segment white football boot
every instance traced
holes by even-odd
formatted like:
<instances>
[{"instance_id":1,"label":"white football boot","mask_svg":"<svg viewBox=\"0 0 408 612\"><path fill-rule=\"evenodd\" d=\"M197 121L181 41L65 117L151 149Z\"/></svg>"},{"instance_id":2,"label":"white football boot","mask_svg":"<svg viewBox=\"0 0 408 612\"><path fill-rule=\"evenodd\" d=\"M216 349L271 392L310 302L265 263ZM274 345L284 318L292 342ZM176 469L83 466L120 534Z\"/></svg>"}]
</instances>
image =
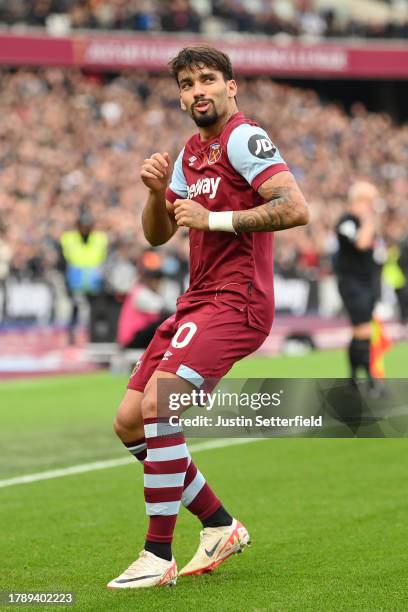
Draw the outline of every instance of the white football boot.
<instances>
[{"instance_id":1,"label":"white football boot","mask_svg":"<svg viewBox=\"0 0 408 612\"><path fill-rule=\"evenodd\" d=\"M197 551L191 560L179 573L180 576L198 575L211 571L235 553L240 553L250 542L250 537L248 532L244 526L234 518L232 524L226 527L204 528L200 534L200 543Z\"/></svg>"},{"instance_id":2,"label":"white football boot","mask_svg":"<svg viewBox=\"0 0 408 612\"><path fill-rule=\"evenodd\" d=\"M174 586L177 580L177 567L174 558L170 561L165 560L147 551L144 550L140 552L139 558L135 561L118 577L108 583L107 587L112 589L135 588L142 588L167 585Z\"/></svg>"}]
</instances>

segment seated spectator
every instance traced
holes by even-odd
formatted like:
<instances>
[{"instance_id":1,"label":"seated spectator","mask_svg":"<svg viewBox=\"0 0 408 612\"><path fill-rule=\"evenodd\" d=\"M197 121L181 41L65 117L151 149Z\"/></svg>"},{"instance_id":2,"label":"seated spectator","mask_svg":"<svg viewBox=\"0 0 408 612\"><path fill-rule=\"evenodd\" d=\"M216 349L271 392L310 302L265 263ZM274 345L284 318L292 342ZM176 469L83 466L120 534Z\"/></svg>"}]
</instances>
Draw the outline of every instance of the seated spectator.
<instances>
[{"instance_id":1,"label":"seated spectator","mask_svg":"<svg viewBox=\"0 0 408 612\"><path fill-rule=\"evenodd\" d=\"M196 12L192 9L188 0L170 0L170 2L164 3L164 5L161 9L161 24L162 30L170 32L200 32L200 20Z\"/></svg>"},{"instance_id":2,"label":"seated spectator","mask_svg":"<svg viewBox=\"0 0 408 612\"><path fill-rule=\"evenodd\" d=\"M0 223L0 282L4 280L8 277L10 270L10 262L12 255L11 248L7 243L5 239L5 227Z\"/></svg>"},{"instance_id":3,"label":"seated spectator","mask_svg":"<svg viewBox=\"0 0 408 612\"><path fill-rule=\"evenodd\" d=\"M408 29L408 10L405 0L394 1L389 8L376 2L364 13L353 8L351 0L337 6L330 3L325 4L311 0L116 0L16 0L9 2L0 2L0 22L11 25L24 23L40 27L47 25L47 18L56 13L65 15L71 28L95 28L109 30L126 30L184 32L206 32L207 20L216 19L220 31L232 31L274 35L283 33L293 36L306 36L318 37L331 36L379 38L406 38Z\"/></svg>"}]
</instances>

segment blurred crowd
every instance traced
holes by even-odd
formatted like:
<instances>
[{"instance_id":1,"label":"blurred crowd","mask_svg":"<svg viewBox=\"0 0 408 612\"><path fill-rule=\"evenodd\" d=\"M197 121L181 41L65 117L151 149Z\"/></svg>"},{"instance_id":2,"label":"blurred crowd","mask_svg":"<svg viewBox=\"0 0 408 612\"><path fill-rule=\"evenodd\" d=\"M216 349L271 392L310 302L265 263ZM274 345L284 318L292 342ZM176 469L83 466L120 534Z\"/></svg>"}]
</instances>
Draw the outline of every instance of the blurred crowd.
<instances>
[{"instance_id":1,"label":"blurred crowd","mask_svg":"<svg viewBox=\"0 0 408 612\"><path fill-rule=\"evenodd\" d=\"M142 234L141 217L146 191L139 177L139 169L144 158L156 151L168 151L174 159L195 127L189 118L179 110L177 85L168 76L153 76L140 72L124 72L109 80L102 76L52 68L36 70L0 71L0 280L11 273L20 277L51 277L58 267L60 238L63 232L74 228L80 211L86 209L94 220L96 229L106 232L109 240L106 277L116 291L129 278L147 244ZM310 205L313 220L307 227L279 233L276 238L276 268L286 275L300 274L310 278L320 278L330 273L332 256L336 246L333 228L346 204L346 195L353 179L363 178L373 181L382 193L378 205L381 231L389 245L408 235L407 184L408 125L396 126L386 113L370 113L357 102L348 114L335 104L322 102L314 92L276 83L267 78L239 81L239 108L267 130L296 177ZM185 275L188 255L188 231L179 231L164 249L164 267L170 276L182 270Z\"/></svg>"},{"instance_id":2,"label":"blurred crowd","mask_svg":"<svg viewBox=\"0 0 408 612\"><path fill-rule=\"evenodd\" d=\"M369 2L357 11L351 0L344 2L313 0L12 0L0 0L0 23L8 25L23 24L64 28L68 31L72 28L88 28L130 30L150 32L200 32L206 34L218 34L226 32L238 32L269 35L285 34L293 36L332 37L355 36L373 38L406 38L408 33L408 12L406 0L373 0L370 7Z\"/></svg>"}]
</instances>

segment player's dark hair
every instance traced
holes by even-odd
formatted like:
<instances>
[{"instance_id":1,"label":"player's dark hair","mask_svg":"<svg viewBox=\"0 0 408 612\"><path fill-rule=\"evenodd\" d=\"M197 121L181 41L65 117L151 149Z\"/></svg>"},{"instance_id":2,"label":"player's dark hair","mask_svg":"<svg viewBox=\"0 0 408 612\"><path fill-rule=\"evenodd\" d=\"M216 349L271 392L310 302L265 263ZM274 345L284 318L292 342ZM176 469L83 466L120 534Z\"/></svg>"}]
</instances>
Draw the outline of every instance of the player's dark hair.
<instances>
[{"instance_id":1,"label":"player's dark hair","mask_svg":"<svg viewBox=\"0 0 408 612\"><path fill-rule=\"evenodd\" d=\"M193 46L184 48L169 62L170 73L175 78L178 84L178 75L181 70L186 69L192 69L203 66L215 69L222 73L225 81L235 79L230 59L226 54L210 46Z\"/></svg>"}]
</instances>

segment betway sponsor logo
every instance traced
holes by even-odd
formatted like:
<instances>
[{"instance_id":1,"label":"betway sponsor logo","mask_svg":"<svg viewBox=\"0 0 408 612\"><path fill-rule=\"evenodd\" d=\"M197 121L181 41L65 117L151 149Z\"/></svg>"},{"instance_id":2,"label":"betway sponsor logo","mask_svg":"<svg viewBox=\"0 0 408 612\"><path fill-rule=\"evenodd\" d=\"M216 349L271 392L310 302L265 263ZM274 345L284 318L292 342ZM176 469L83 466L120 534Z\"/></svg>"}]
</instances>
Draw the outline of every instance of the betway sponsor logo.
<instances>
[{"instance_id":1,"label":"betway sponsor logo","mask_svg":"<svg viewBox=\"0 0 408 612\"><path fill-rule=\"evenodd\" d=\"M221 177L214 178L212 177L210 178L206 178L200 179L193 184L189 186L188 191L188 198L193 199L197 196L203 194L209 194L209 199L214 199L216 195L221 179Z\"/></svg>"}]
</instances>

